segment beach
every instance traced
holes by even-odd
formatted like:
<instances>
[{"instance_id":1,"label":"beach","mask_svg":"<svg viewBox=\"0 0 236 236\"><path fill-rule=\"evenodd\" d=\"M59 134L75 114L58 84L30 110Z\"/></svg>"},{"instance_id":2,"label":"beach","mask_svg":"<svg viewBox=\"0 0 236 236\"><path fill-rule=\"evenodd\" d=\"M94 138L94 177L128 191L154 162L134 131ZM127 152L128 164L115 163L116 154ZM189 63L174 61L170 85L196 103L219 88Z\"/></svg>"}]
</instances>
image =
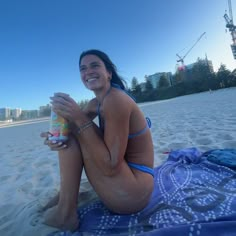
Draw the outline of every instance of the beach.
<instances>
[{"instance_id":1,"label":"beach","mask_svg":"<svg viewBox=\"0 0 236 236\"><path fill-rule=\"evenodd\" d=\"M22 120L18 121L7 122L1 121L0 124L0 128L6 127L23 125L24 123L24 125L27 124L39 123L47 121L49 121L50 118L48 117L44 117L42 118L38 118L26 120Z\"/></svg>"},{"instance_id":2,"label":"beach","mask_svg":"<svg viewBox=\"0 0 236 236\"><path fill-rule=\"evenodd\" d=\"M0 146L0 183L1 189L0 194L0 235L7 236L28 236L32 235L37 236L45 235L56 230L43 224L43 213L39 211L45 203L59 191L59 170L57 157L57 153L49 150L49 148L43 144L43 140L40 136L41 131L47 131L49 126L49 120L44 121L29 123L21 123L16 126L10 126L0 127L0 137L1 141ZM152 123L151 131L154 145L155 161L154 165L158 166L162 164L168 156L168 151L190 147L195 147L204 152L211 149L236 148L236 88L221 89L221 90L183 96L167 100L151 102L139 105L145 115L151 119ZM91 193L92 190L83 172L81 191L84 194L80 204L88 200L93 197Z\"/></svg>"}]
</instances>

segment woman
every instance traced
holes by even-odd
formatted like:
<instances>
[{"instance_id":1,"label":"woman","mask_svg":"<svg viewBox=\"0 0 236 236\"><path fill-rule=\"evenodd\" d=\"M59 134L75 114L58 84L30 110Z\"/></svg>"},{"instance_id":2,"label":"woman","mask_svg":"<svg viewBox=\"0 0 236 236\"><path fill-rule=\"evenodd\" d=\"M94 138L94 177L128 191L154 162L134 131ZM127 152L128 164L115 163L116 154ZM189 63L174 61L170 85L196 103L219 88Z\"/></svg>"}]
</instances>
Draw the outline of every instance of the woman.
<instances>
[{"instance_id":1,"label":"woman","mask_svg":"<svg viewBox=\"0 0 236 236\"><path fill-rule=\"evenodd\" d=\"M153 162L154 156L152 138L148 125L149 125L143 114L131 97L124 92L124 86L121 79L116 72L116 68L107 55L99 50L89 50L81 54L79 62L81 78L86 88L92 90L96 97L90 101L86 109L81 110L75 101L69 96L63 93L57 93L51 98L53 108L55 112L68 120L73 126L71 134L66 144L52 142L47 139L48 133L42 133L41 136L46 138L45 143L53 150L57 150L59 155L60 174L61 178L60 187L60 192L56 201L57 205L53 207L47 212L46 219L46 224L59 228L73 231L77 228L79 224L76 210L82 170L84 168L88 179L99 197L109 210L119 214L129 214L137 212L141 210L148 204L153 188ZM99 127L92 121L97 115L99 119ZM49 203L48 207L53 205Z\"/></svg>"}]
</instances>

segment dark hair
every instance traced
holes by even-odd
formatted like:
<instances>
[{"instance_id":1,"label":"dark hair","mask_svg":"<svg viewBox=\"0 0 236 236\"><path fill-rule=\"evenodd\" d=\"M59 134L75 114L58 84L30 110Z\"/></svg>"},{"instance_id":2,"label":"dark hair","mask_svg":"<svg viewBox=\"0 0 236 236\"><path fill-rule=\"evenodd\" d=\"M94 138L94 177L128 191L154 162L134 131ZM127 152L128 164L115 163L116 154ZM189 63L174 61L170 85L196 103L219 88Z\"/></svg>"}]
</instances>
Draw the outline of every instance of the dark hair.
<instances>
[{"instance_id":1,"label":"dark hair","mask_svg":"<svg viewBox=\"0 0 236 236\"><path fill-rule=\"evenodd\" d=\"M125 85L123 84L126 84L124 80L118 75L116 66L113 63L108 56L108 55L103 52L99 50L93 49L89 50L88 50L81 53L79 60L79 66L81 63L81 61L84 56L89 55L94 55L100 58L103 62L107 70L107 71L111 72L112 76L111 81L111 83L118 85L121 89L125 90Z\"/></svg>"}]
</instances>

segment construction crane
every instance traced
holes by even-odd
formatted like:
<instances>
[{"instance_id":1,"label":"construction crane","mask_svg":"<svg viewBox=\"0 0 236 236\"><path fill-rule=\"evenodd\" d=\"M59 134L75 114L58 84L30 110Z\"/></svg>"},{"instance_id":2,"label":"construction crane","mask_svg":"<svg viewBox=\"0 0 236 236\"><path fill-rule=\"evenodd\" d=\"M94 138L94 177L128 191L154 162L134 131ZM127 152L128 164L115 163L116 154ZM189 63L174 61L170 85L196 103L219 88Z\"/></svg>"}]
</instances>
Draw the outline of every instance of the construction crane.
<instances>
[{"instance_id":1,"label":"construction crane","mask_svg":"<svg viewBox=\"0 0 236 236\"><path fill-rule=\"evenodd\" d=\"M232 6L231 1L232 0L228 0L229 13L229 17L226 12L224 15L224 16L226 23L226 28L228 28L231 33L233 44L231 44L231 49L235 60L236 58L236 27L233 22Z\"/></svg>"},{"instance_id":2,"label":"construction crane","mask_svg":"<svg viewBox=\"0 0 236 236\"><path fill-rule=\"evenodd\" d=\"M176 56L180 59L177 60L177 63L181 62L182 65L179 67L178 68L179 72L180 71L185 69L184 60L185 58L195 46L201 39L206 33L207 32L205 32L200 35L200 36L192 46L185 54L185 55L181 57L177 52Z\"/></svg>"}]
</instances>

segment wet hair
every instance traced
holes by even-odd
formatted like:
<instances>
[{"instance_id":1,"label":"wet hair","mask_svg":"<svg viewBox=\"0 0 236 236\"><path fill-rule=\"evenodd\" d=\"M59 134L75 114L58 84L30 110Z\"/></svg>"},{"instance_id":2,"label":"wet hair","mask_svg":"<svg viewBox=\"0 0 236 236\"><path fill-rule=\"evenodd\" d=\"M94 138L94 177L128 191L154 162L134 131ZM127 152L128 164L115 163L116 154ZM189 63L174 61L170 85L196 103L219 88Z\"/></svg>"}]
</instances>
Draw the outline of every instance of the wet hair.
<instances>
[{"instance_id":1,"label":"wet hair","mask_svg":"<svg viewBox=\"0 0 236 236\"><path fill-rule=\"evenodd\" d=\"M81 61L84 56L89 55L94 55L101 59L103 62L107 70L108 71L112 74L111 83L118 85L119 85L120 88L124 90L126 89L125 85L126 85L125 81L118 75L116 66L115 66L111 60L108 56L108 55L103 52L99 50L93 49L89 50L88 50L81 53L79 60L79 66L81 63Z\"/></svg>"}]
</instances>

